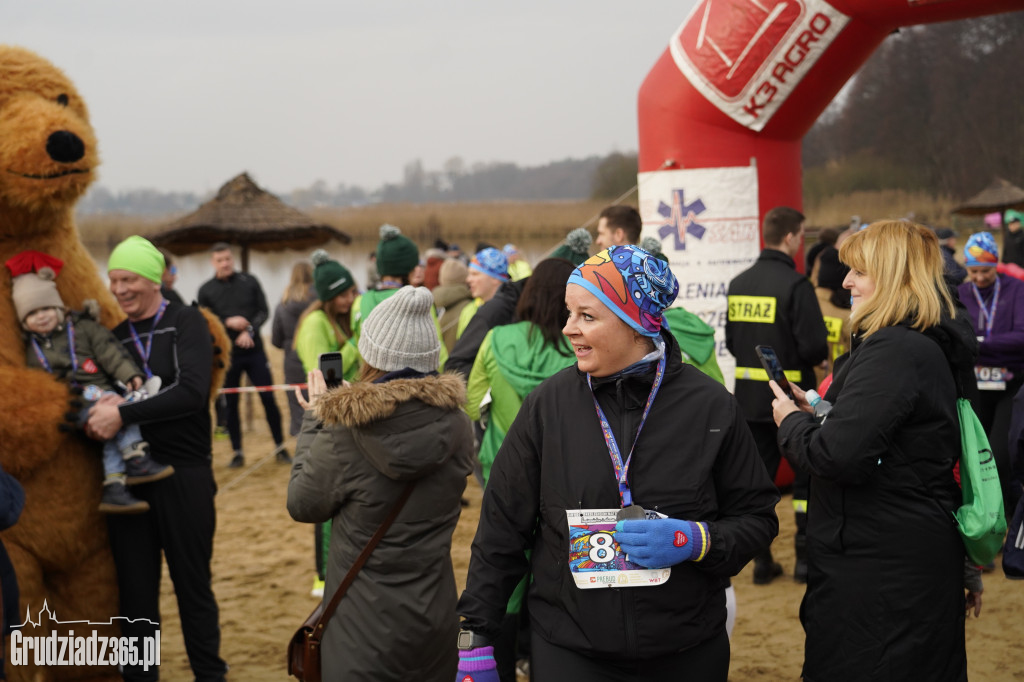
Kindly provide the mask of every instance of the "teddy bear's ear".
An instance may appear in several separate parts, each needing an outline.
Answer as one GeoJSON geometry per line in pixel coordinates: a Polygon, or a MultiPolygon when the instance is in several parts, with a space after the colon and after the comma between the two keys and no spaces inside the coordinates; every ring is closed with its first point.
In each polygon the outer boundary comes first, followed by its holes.
{"type": "Polygon", "coordinates": [[[98,300],[89,298],[84,300],[82,305],[83,309],[83,313],[95,320],[100,320],[101,311],[98,300]]]}

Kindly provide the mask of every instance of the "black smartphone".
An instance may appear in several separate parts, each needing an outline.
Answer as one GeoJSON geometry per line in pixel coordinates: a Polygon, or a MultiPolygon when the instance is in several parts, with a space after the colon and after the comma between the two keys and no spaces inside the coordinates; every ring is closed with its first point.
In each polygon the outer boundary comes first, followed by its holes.
{"type": "Polygon", "coordinates": [[[789,382],[785,375],[783,368],[774,350],[771,346],[763,345],[757,345],[755,349],[762,366],[770,379],[775,381],[786,394],[793,400],[793,393],[789,382]]]}
{"type": "Polygon", "coordinates": [[[343,364],[341,352],[326,352],[320,354],[318,358],[318,366],[324,377],[328,389],[335,388],[341,384],[343,377],[343,364]]]}

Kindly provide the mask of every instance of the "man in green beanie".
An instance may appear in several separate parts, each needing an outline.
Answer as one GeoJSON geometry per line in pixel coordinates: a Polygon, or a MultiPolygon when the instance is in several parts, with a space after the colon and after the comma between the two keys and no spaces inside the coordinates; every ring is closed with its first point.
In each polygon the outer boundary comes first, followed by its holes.
{"type": "MultiPolygon", "coordinates": [[[[138,424],[155,461],[175,468],[175,475],[133,489],[135,495],[150,505],[147,514],[113,516],[108,519],[109,539],[116,568],[120,597],[121,631],[125,637],[154,637],[160,620],[161,562],[165,558],[174,584],[185,647],[195,679],[222,681],[228,668],[219,655],[220,635],[218,606],[212,590],[210,566],[216,520],[214,501],[215,483],[211,467],[212,447],[209,401],[214,348],[208,323],[198,308],[167,301],[159,292],[164,258],[152,244],[140,237],[130,237],[115,248],[108,261],[110,290],[128,318],[111,331],[147,377],[160,377],[161,389],[144,400],[129,403],[100,400],[91,410],[86,428],[87,436],[102,440],[110,437],[125,424],[138,424]]],[[[127,664],[122,671],[125,680],[155,679],[154,670],[143,671],[141,665],[127,664]]]]}

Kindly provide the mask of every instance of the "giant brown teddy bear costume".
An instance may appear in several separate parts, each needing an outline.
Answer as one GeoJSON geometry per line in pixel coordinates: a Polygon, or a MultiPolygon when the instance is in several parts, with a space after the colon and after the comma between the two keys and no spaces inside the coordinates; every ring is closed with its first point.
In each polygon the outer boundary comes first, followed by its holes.
{"type": "MultiPolygon", "coordinates": [[[[101,493],[102,470],[99,445],[80,434],[59,431],[69,407],[69,388],[42,371],[25,368],[23,340],[11,296],[11,278],[5,267],[0,271],[0,463],[25,487],[26,503],[18,524],[0,535],[15,567],[21,592],[20,614],[30,612],[34,620],[45,600],[54,617],[62,621],[107,621],[117,614],[116,578],[104,519],[97,510],[101,493]]],[[[57,280],[60,296],[71,309],[81,309],[88,298],[98,300],[102,324],[111,328],[124,317],[81,241],[73,220],[73,205],[95,178],[98,162],[97,145],[84,102],[68,78],[47,61],[26,49],[0,45],[0,263],[29,248],[59,257],[66,264],[57,280]]],[[[116,668],[58,667],[35,670],[30,666],[12,666],[8,659],[7,672],[11,680],[120,680],[116,668]]],[[[45,635],[49,629],[69,629],[44,622],[39,628],[24,628],[25,635],[45,635]]],[[[220,347],[228,347],[222,326],[211,326],[220,347]]],[[[118,635],[116,625],[96,628],[100,635],[118,635]]],[[[216,371],[216,386],[224,375],[216,371]]]]}

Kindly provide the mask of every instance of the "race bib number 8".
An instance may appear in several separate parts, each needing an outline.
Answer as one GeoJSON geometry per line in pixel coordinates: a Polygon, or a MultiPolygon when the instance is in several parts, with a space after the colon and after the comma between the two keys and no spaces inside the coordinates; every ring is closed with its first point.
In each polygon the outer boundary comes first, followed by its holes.
{"type": "Polygon", "coordinates": [[[668,582],[672,569],[648,569],[629,561],[614,539],[617,509],[576,510],[567,510],[569,530],[569,568],[578,589],[590,589],[610,587],[628,587],[655,586],[668,582]]]}

